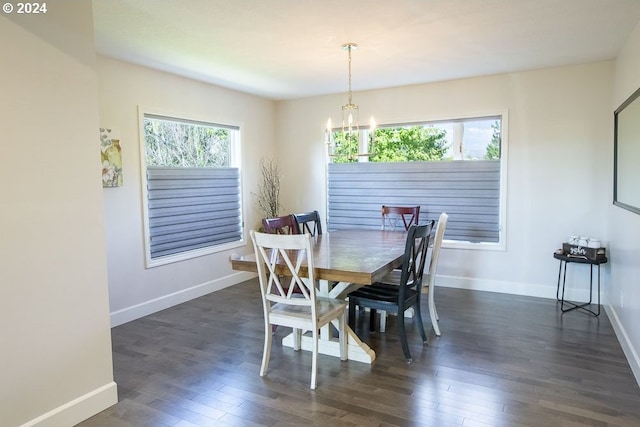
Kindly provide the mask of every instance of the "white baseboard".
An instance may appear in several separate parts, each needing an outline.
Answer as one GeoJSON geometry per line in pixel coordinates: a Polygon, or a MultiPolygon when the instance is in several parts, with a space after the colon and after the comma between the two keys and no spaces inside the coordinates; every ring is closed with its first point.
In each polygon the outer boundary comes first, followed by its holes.
{"type": "MultiPolygon", "coordinates": [[[[557,287],[555,283],[551,285],[543,284],[536,284],[482,279],[466,277],[446,276],[437,275],[436,287],[446,287],[482,291],[494,292],[519,295],[546,298],[556,298],[556,291],[557,287]]],[[[575,294],[576,300],[582,300],[583,296],[588,300],[588,290],[586,290],[582,296],[581,292],[575,294]]]]}
{"type": "Polygon", "coordinates": [[[20,426],[21,427],[72,427],[98,413],[117,403],[117,387],[115,382],[111,382],[48,412],[20,426]]]}
{"type": "Polygon", "coordinates": [[[110,313],[111,327],[119,326],[123,324],[185,302],[242,282],[257,276],[253,273],[243,272],[238,272],[225,277],[207,282],[170,294],[166,295],[129,307],[110,313]]]}
{"type": "Polygon", "coordinates": [[[629,337],[625,329],[622,325],[615,309],[611,305],[606,305],[605,309],[620,344],[633,373],[637,383],[640,385],[640,358],[629,337]]]}

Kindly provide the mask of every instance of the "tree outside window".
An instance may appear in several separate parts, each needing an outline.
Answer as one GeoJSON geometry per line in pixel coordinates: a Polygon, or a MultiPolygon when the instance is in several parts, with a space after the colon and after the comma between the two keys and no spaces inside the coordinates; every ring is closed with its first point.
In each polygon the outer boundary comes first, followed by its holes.
{"type": "Polygon", "coordinates": [[[499,118],[478,118],[426,124],[420,125],[381,127],[375,130],[374,143],[370,156],[358,156],[359,151],[359,138],[367,139],[372,137],[367,130],[361,130],[360,135],[354,134],[343,134],[339,131],[333,133],[334,145],[332,163],[349,163],[362,161],[377,162],[441,161],[446,160],[496,160],[500,158],[501,127],[499,118]]]}

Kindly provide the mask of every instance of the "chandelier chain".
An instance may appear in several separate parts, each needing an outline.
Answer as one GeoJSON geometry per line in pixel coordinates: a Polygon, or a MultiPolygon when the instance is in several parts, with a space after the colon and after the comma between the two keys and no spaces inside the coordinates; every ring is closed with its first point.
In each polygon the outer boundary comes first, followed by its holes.
{"type": "Polygon", "coordinates": [[[352,58],[351,56],[352,50],[357,48],[359,46],[355,43],[346,43],[342,45],[343,50],[346,50],[348,54],[348,103],[343,107],[351,109],[358,108],[352,102],[352,87],[351,83],[352,77],[352,58]]]}
{"type": "Polygon", "coordinates": [[[352,103],[352,94],[351,81],[352,77],[351,64],[351,54],[352,46],[350,43],[348,46],[348,104],[351,105],[352,103]]]}

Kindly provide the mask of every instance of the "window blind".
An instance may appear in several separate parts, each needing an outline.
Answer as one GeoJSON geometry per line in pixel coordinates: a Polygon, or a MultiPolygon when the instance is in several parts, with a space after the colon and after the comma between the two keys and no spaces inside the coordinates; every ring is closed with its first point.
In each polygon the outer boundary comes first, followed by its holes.
{"type": "Polygon", "coordinates": [[[451,240],[478,242],[499,242],[500,160],[475,160],[471,161],[451,161],[388,163],[369,162],[328,164],[328,230],[350,228],[381,228],[381,205],[421,205],[420,224],[432,219],[437,220],[441,212],[447,212],[449,216],[445,238],[451,240]]]}
{"type": "Polygon", "coordinates": [[[147,182],[150,249],[152,259],[173,254],[234,241],[239,241],[242,237],[240,174],[238,168],[197,168],[147,167],[147,182]]]}

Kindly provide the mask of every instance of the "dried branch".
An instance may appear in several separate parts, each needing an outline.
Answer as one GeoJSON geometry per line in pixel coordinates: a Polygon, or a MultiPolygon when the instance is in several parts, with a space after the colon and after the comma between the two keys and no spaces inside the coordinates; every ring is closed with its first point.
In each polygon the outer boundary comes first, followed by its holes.
{"type": "Polygon", "coordinates": [[[271,218],[279,216],[280,208],[281,210],[280,197],[280,185],[281,177],[280,175],[277,160],[262,158],[260,162],[260,167],[262,179],[258,187],[257,202],[259,207],[263,212],[266,218],[271,218]]]}

